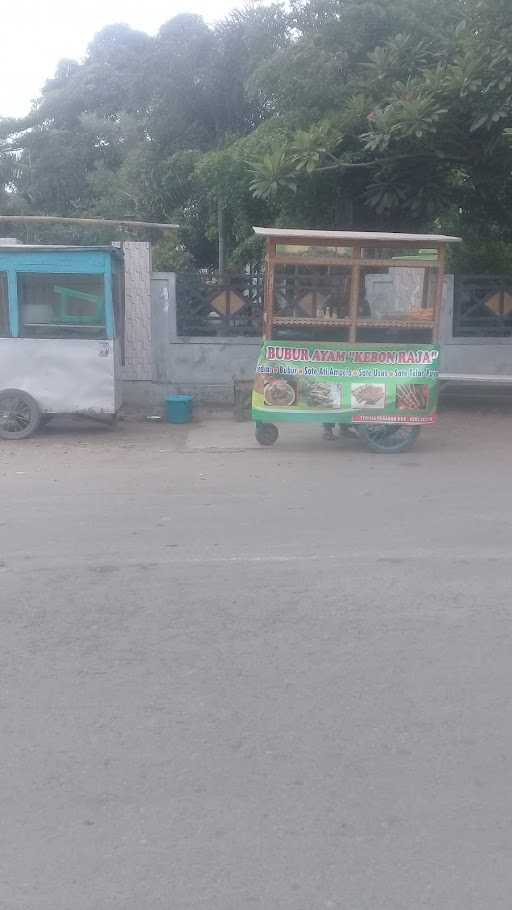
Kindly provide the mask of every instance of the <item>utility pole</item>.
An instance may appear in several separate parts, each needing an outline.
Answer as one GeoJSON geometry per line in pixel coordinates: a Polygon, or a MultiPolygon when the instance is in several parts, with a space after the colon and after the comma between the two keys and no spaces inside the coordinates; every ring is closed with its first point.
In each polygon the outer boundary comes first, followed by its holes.
{"type": "Polygon", "coordinates": [[[218,200],[217,212],[218,232],[218,271],[220,275],[223,275],[225,266],[225,248],[224,225],[224,208],[223,201],[220,197],[218,200]]]}

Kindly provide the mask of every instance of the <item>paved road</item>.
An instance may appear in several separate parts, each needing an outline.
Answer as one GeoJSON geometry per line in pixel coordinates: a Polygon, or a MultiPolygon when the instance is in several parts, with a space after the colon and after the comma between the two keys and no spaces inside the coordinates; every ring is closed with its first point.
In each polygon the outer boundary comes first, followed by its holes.
{"type": "Polygon", "coordinates": [[[216,420],[189,430],[126,423],[116,433],[79,426],[74,432],[54,426],[35,441],[0,446],[1,737],[0,850],[0,910],[364,910],[510,910],[512,887],[512,747],[511,486],[512,416],[450,411],[413,453],[392,457],[371,456],[351,442],[327,446],[313,429],[290,428],[273,450],[255,448],[249,427],[216,420]]]}

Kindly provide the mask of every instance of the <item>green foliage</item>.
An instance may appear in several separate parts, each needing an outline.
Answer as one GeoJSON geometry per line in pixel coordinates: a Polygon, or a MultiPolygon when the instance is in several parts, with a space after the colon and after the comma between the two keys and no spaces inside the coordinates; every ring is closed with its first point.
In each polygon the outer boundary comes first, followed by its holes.
{"type": "Polygon", "coordinates": [[[176,221],[181,225],[179,239],[167,238],[158,245],[155,261],[161,269],[216,265],[220,229],[230,268],[258,262],[263,248],[251,233],[253,223],[334,228],[424,229],[451,223],[474,244],[465,249],[481,263],[508,263],[507,243],[512,240],[512,5],[509,0],[307,0],[294,0],[288,5],[242,7],[212,28],[196,15],[178,15],[163,25],[154,39],[123,25],[111,25],[96,36],[83,63],[64,59],[25,119],[0,121],[0,200],[4,211],[90,215],[176,221]],[[485,237],[490,246],[477,245],[485,237]]]}
{"type": "Polygon", "coordinates": [[[269,200],[276,196],[280,189],[296,190],[296,183],[292,177],[294,161],[290,157],[286,147],[274,147],[260,158],[249,163],[249,168],[253,176],[249,186],[254,196],[261,199],[269,200]]]}
{"type": "Polygon", "coordinates": [[[492,240],[469,240],[461,244],[454,244],[449,250],[448,268],[452,271],[472,274],[486,273],[505,274],[512,275],[512,243],[492,240]]]}
{"type": "Polygon", "coordinates": [[[153,269],[156,271],[171,272],[176,271],[192,271],[195,266],[194,260],[192,256],[187,250],[182,242],[178,241],[176,237],[169,232],[161,239],[156,244],[153,249],[153,269]]]}

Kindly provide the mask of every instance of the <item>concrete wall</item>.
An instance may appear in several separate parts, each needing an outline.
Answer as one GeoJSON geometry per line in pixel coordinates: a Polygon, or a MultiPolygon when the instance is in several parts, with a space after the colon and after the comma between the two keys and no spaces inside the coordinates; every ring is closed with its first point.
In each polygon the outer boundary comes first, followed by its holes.
{"type": "MultiPolygon", "coordinates": [[[[234,400],[234,384],[236,380],[250,380],[254,377],[256,363],[261,342],[259,338],[243,337],[178,337],[176,319],[176,296],[175,275],[166,273],[153,273],[151,281],[151,371],[147,376],[146,329],[139,321],[143,319],[139,305],[138,314],[130,320],[130,345],[137,370],[125,373],[124,400],[127,407],[146,410],[160,408],[169,393],[190,394],[201,403],[214,405],[232,405],[234,400]],[[138,366],[141,362],[146,366],[144,371],[138,366]],[[136,337],[139,329],[141,338],[136,337]]],[[[134,290],[126,295],[127,307],[132,306],[134,290]]]]}
{"type": "Polygon", "coordinates": [[[441,339],[441,356],[440,365],[441,373],[450,376],[456,381],[455,377],[480,377],[489,381],[494,377],[499,382],[512,382],[512,337],[497,338],[489,337],[453,337],[454,278],[452,274],[446,277],[440,329],[441,339]]]}
{"type": "MultiPolygon", "coordinates": [[[[235,380],[252,380],[261,343],[259,338],[243,337],[177,337],[175,275],[155,272],[150,280],[150,257],[149,244],[126,244],[127,362],[124,375],[124,400],[127,407],[146,411],[161,408],[167,394],[174,393],[192,394],[197,402],[213,405],[233,405],[235,380]]],[[[453,276],[447,276],[441,322],[441,373],[464,377],[496,377],[499,381],[512,380],[512,339],[452,338],[453,276]]],[[[387,293],[386,287],[375,289],[387,293]]]]}
{"type": "Polygon", "coordinates": [[[233,403],[234,380],[250,380],[254,378],[257,359],[261,344],[260,338],[204,338],[178,339],[170,344],[170,371],[169,380],[176,391],[195,394],[204,401],[222,403],[233,403]]]}

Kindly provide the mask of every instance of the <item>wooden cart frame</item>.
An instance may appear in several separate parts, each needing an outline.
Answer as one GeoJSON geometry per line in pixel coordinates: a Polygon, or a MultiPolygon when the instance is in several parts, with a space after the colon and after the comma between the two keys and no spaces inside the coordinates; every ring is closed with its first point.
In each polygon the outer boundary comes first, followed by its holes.
{"type": "MultiPolygon", "coordinates": [[[[446,247],[448,243],[459,242],[459,238],[445,235],[338,231],[318,231],[255,227],[255,233],[266,240],[266,263],[264,297],[263,336],[266,341],[281,336],[284,331],[303,329],[305,337],[313,328],[317,340],[325,329],[325,342],[337,339],[350,344],[366,343],[370,332],[373,342],[405,344],[434,344],[438,341],[445,272],[446,247]],[[336,287],[336,276],[342,274],[346,290],[341,313],[316,305],[314,288],[307,294],[309,311],[290,312],[297,306],[285,307],[286,313],[276,305],[277,282],[286,279],[286,267],[300,267],[304,276],[311,267],[313,277],[318,266],[334,269],[332,288],[336,287]],[[419,305],[382,316],[370,311],[365,295],[365,275],[378,275],[393,269],[417,269],[423,272],[419,305]]],[[[256,424],[256,435],[261,444],[269,444],[277,438],[277,427],[267,431],[267,439],[263,439],[261,427],[274,425],[256,424]]],[[[418,429],[414,427],[403,427],[408,433],[408,444],[392,450],[403,450],[417,437],[418,429]]],[[[389,438],[394,433],[397,440],[397,429],[388,427],[386,431],[389,438]]],[[[360,433],[370,436],[370,430],[365,427],[360,433]]]]}
{"type": "Polygon", "coordinates": [[[281,326],[349,327],[348,341],[355,343],[358,339],[358,328],[371,327],[410,329],[414,333],[415,328],[430,329],[433,342],[438,338],[445,269],[446,244],[460,241],[457,237],[441,235],[371,232],[317,231],[266,228],[254,227],[255,233],[266,238],[266,268],[264,306],[264,338],[271,338],[274,327],[281,326]],[[347,267],[351,269],[350,311],[348,317],[332,319],[282,317],[274,315],[274,288],[276,267],[283,265],[347,267]],[[437,271],[432,321],[397,319],[384,320],[378,319],[358,318],[361,273],[364,268],[415,268],[437,271]],[[414,255],[414,259],[397,257],[385,258],[364,256],[364,250],[370,248],[381,250],[404,250],[414,255]],[[299,247],[318,248],[319,256],[309,255],[303,259],[292,254],[279,252],[279,247],[299,247]],[[351,250],[347,256],[330,256],[320,253],[327,248],[351,250]],[[437,258],[432,258],[432,251],[437,258]]]}

